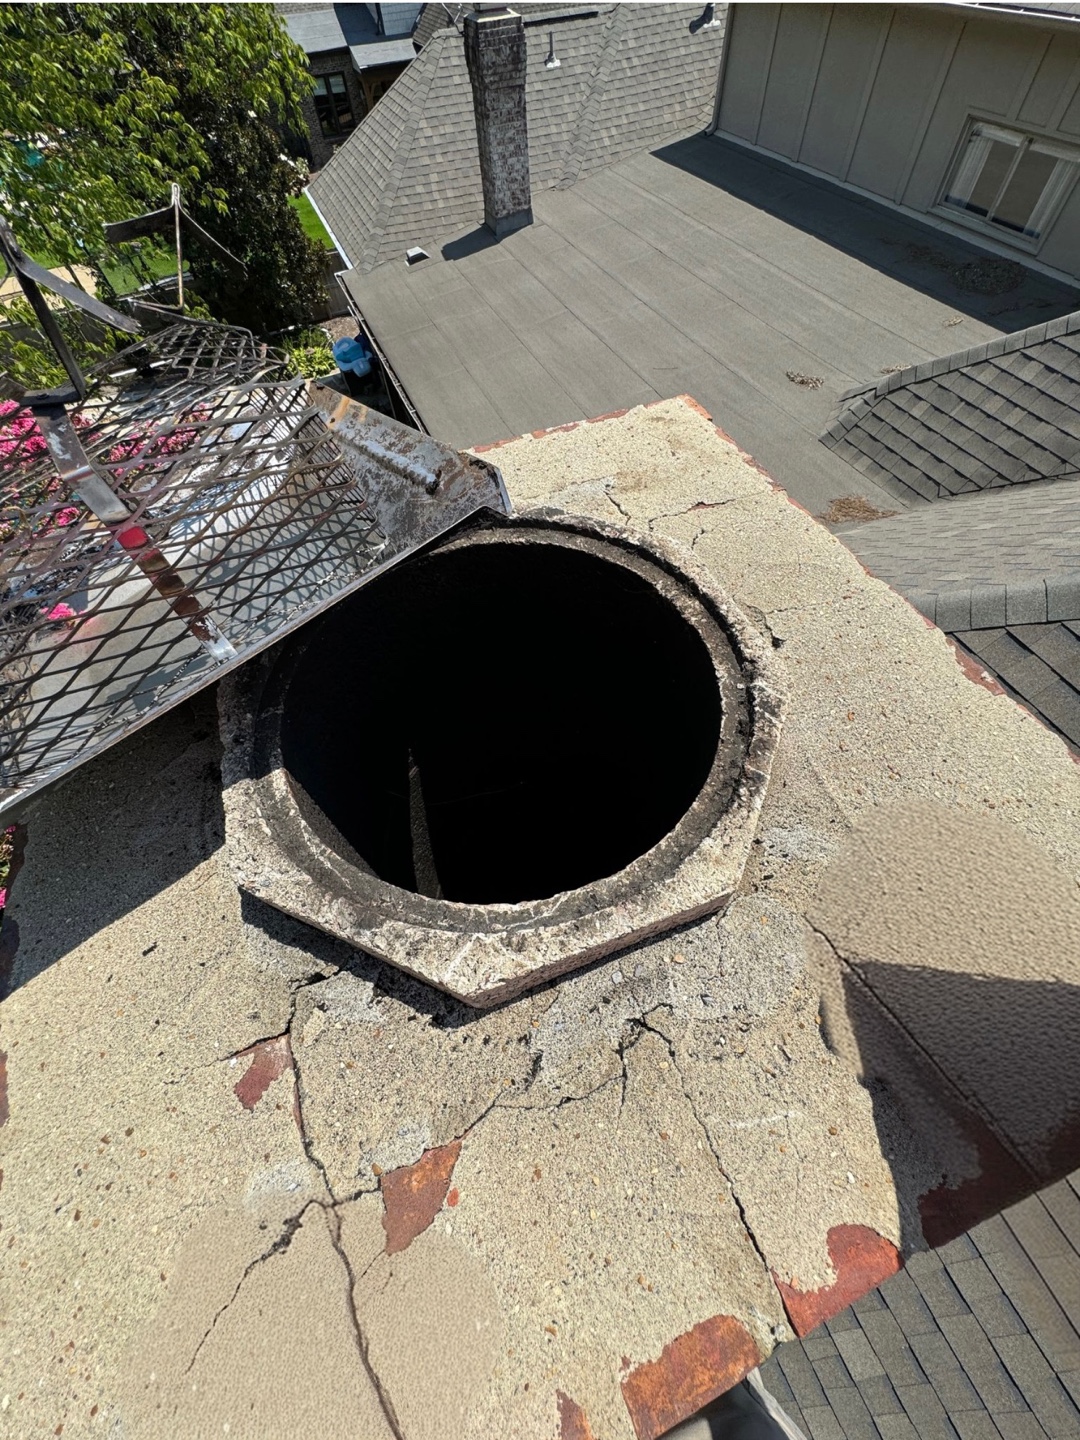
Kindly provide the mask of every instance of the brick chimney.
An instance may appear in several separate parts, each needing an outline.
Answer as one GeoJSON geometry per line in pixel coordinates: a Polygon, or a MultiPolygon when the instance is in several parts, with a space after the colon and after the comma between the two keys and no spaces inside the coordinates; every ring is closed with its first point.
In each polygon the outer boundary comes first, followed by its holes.
{"type": "Polygon", "coordinates": [[[498,238],[532,222],[525,88],[526,74],[526,44],[521,16],[507,8],[469,13],[465,19],[465,52],[473,92],[486,225],[498,238]]]}

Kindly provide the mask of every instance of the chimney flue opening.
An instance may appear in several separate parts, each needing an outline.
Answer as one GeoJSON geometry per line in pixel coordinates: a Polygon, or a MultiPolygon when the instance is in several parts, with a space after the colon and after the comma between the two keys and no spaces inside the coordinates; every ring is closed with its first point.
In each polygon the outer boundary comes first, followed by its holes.
{"type": "Polygon", "coordinates": [[[552,545],[484,544],[409,562],[334,609],[308,641],[283,699],[281,761],[316,830],[323,819],[374,875],[386,883],[434,898],[488,905],[540,899],[610,876],[641,856],[674,829],[700,792],[715,762],[721,731],[721,703],[712,657],[695,628],[647,580],[593,555],[552,545]]]}

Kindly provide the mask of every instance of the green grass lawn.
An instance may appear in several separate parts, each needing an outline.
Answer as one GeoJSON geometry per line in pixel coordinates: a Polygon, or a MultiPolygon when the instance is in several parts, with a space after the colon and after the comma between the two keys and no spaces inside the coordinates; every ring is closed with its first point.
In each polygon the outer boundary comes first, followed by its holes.
{"type": "Polygon", "coordinates": [[[317,242],[324,248],[329,250],[334,248],[333,243],[310,201],[305,194],[289,198],[289,202],[297,212],[304,230],[309,237],[317,242]]]}
{"type": "Polygon", "coordinates": [[[162,249],[143,250],[143,268],[136,268],[119,258],[123,247],[115,247],[110,260],[104,262],[102,267],[116,294],[123,296],[136,290],[148,279],[157,280],[176,275],[176,253],[162,249]]]}

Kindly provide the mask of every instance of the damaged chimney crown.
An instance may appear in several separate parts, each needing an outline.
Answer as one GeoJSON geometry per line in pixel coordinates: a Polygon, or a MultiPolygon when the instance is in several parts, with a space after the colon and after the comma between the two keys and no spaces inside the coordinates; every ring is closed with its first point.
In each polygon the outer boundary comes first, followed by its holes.
{"type": "Polygon", "coordinates": [[[526,76],[526,44],[522,17],[508,8],[492,12],[470,13],[465,19],[465,52],[473,93],[484,204],[484,223],[498,238],[532,222],[525,88],[526,76]]]}

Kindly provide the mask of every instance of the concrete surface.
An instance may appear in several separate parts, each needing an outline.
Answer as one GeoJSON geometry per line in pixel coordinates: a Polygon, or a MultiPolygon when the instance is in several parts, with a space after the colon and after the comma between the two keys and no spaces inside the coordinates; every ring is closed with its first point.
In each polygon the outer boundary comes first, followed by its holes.
{"type": "Polygon", "coordinates": [[[728,911],[481,1015],[237,894],[226,873],[212,700],[187,705],[87,767],[35,807],[4,933],[9,990],[0,1012],[7,1085],[2,1128],[3,1324],[0,1432],[13,1435],[429,1435],[616,1440],[657,1436],[729,1386],[793,1330],[808,1332],[896,1270],[902,1255],[943,1240],[1076,1165],[1079,1078],[1060,1036],[1076,1032],[1075,880],[1080,854],[1080,776],[1061,741],[962,667],[949,643],[784,495],[690,403],[679,400],[501,446],[494,454],[518,506],[551,501],[655,533],[690,550],[770,638],[789,674],[791,706],[741,893],[728,911]]]}

